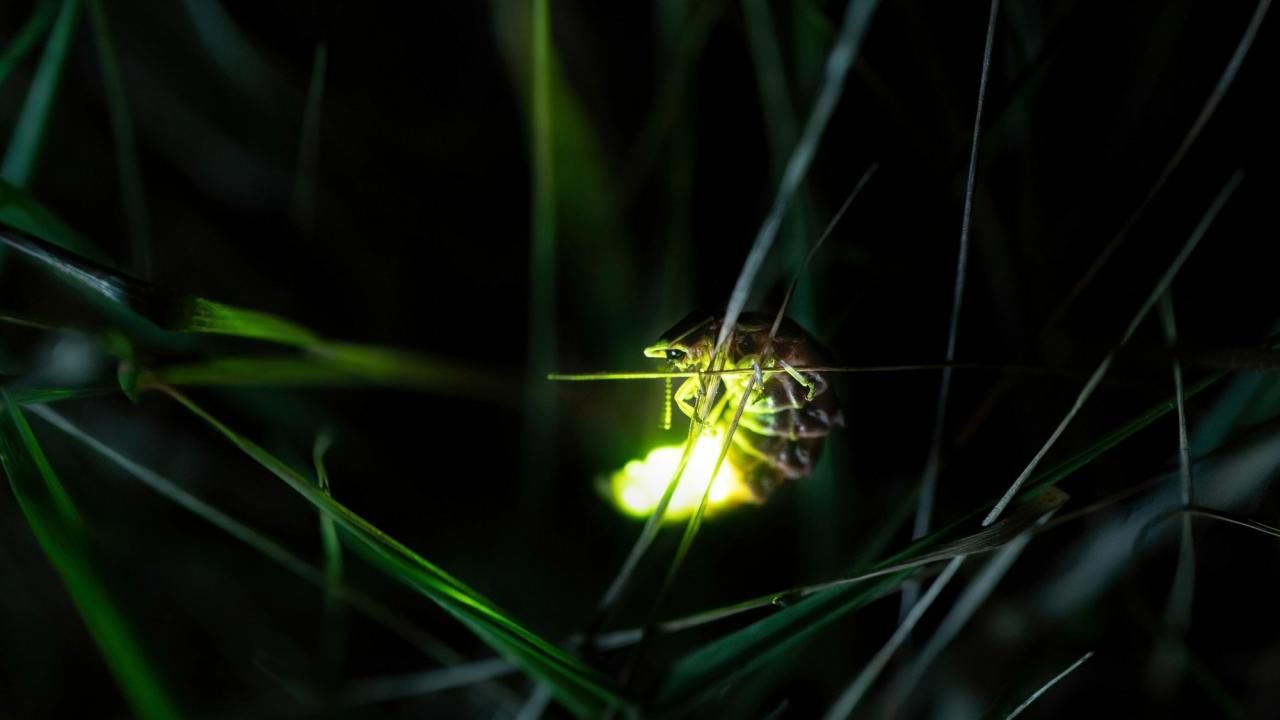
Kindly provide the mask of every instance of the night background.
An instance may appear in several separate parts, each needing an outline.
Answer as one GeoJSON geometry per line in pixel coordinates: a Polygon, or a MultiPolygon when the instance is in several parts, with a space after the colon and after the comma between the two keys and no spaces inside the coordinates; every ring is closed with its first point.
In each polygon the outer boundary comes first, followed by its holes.
{"type": "Polygon", "coordinates": [[[0,3],[0,446],[0,717],[838,717],[1003,718],[1043,688],[1024,716],[1273,717],[1280,706],[1280,433],[1280,287],[1277,283],[1276,20],[1263,2],[1000,2],[992,36],[954,357],[941,427],[934,422],[947,351],[990,3],[907,0],[407,3],[9,0],[0,3]],[[744,309],[774,314],[798,272],[787,313],[846,371],[825,373],[844,411],[814,472],[756,503],[666,522],[604,611],[602,604],[647,524],[617,507],[612,474],[657,447],[681,445],[690,423],[679,411],[664,431],[662,380],[548,381],[548,373],[661,372],[642,351],[692,310],[721,316],[797,148],[811,154],[744,309]],[[1083,397],[1084,401],[992,532],[981,521],[1083,397]],[[935,432],[937,483],[928,532],[912,533],[935,432]],[[804,258],[855,187],[866,182],[808,266],[804,258]],[[827,59],[838,42],[855,52],[845,74],[827,59]],[[886,573],[841,587],[792,591],[878,570],[886,573]],[[810,125],[823,92],[836,103],[810,125]]]}

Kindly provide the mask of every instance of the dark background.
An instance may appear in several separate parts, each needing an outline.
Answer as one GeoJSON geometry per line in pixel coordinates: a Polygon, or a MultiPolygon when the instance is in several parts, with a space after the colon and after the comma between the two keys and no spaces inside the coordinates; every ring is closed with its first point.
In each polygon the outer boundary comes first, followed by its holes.
{"type": "MultiPolygon", "coordinates": [[[[151,280],[164,287],[280,314],[332,338],[402,347],[486,371],[510,388],[495,398],[382,389],[200,390],[194,395],[246,434],[303,468],[320,429],[335,431],[330,466],[336,497],[552,639],[580,630],[640,529],[601,496],[596,479],[661,441],[659,382],[555,385],[552,417],[536,404],[545,371],[651,369],[639,351],[693,307],[720,311],[771,201],[786,148],[766,120],[744,6],[737,3],[551,3],[560,81],[553,106],[557,207],[554,367],[529,367],[530,196],[528,9],[521,3],[110,2],[106,8],[133,117],[151,228],[151,280]],[[312,220],[294,207],[299,136],[316,43],[328,46],[312,220]],[[552,429],[550,446],[526,443],[527,418],[552,429]]],[[[1234,82],[1194,146],[1095,281],[1057,324],[1046,326],[1055,308],[1147,194],[1210,97],[1254,10],[1250,3],[1005,3],[998,21],[978,171],[969,273],[956,357],[963,362],[1045,367],[1051,374],[959,370],[953,383],[936,520],[944,524],[990,504],[1033,456],[1230,176],[1242,168],[1245,179],[1173,286],[1179,334],[1186,349],[1255,348],[1276,329],[1275,18],[1266,19],[1234,82]]],[[[802,281],[792,314],[848,366],[940,362],[944,349],[988,5],[888,0],[878,10],[793,214],[756,286],[753,308],[773,310],[805,250],[870,164],[880,168],[802,281]]],[[[1276,541],[1215,523],[1199,525],[1197,604],[1188,645],[1194,667],[1169,689],[1146,682],[1176,552],[1170,533],[1078,604],[1048,611],[1052,582],[1130,506],[1120,504],[1063,527],[1033,544],[995,596],[920,686],[908,714],[981,712],[1023,696],[1089,648],[1099,654],[1032,711],[1044,716],[1102,710],[1265,717],[1277,699],[1276,541]]],[[[399,638],[352,614],[346,659],[336,671],[316,659],[321,593],[132,482],[35,420],[45,448],[94,527],[114,585],[183,708],[195,716],[274,716],[327,713],[326,692],[354,680],[434,667],[399,638]]],[[[662,614],[678,615],[841,574],[869,551],[871,560],[907,543],[910,524],[890,525],[923,470],[937,389],[936,371],[843,376],[835,380],[849,426],[829,439],[821,472],[759,506],[709,521],[662,614]]],[[[103,717],[127,712],[87,635],[9,498],[0,500],[0,712],[66,716],[85,702],[103,717]]],[[[161,396],[76,402],[63,410],[106,441],[318,562],[315,514],[288,490],[161,396]]],[[[94,38],[82,17],[30,193],[135,274],[94,38]]],[[[822,712],[893,630],[898,602],[890,598],[827,629],[815,644],[719,701],[718,715],[808,717],[822,712]]],[[[1060,460],[1172,392],[1170,368],[1154,312],[1049,460],[1060,460]]],[[[808,113],[841,3],[769,3],[795,127],[808,113]]],[[[1167,417],[1063,484],[1075,510],[1176,467],[1176,425],[1167,417]]],[[[349,580],[421,622],[472,659],[490,652],[440,611],[350,559],[349,580]]],[[[1253,374],[1249,416],[1230,422],[1219,457],[1275,444],[1270,376],[1253,374]]],[[[74,301],[48,290],[30,267],[6,258],[0,288],[6,309],[74,316],[74,301]]],[[[352,710],[351,717],[489,714],[494,708],[474,691],[452,691],[352,710]]],[[[12,378],[36,371],[60,338],[4,328],[4,360],[12,378]]],[[[642,621],[679,532],[667,531],[615,625],[642,621]]],[[[1275,462],[1248,465],[1254,485],[1232,510],[1273,523],[1275,462]]],[[[640,675],[654,678],[668,660],[736,625],[732,622],[658,641],[640,675]]],[[[13,128],[38,52],[0,85],[0,138],[13,128]]],[[[1228,379],[1190,405],[1190,423],[1220,421],[1228,379]]],[[[0,49],[32,11],[32,2],[0,5],[0,49]]]]}

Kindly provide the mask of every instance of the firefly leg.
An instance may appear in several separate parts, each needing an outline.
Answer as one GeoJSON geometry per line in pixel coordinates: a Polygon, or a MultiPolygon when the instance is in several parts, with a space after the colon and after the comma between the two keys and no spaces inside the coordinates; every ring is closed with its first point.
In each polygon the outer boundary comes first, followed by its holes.
{"type": "Polygon", "coordinates": [[[793,367],[784,361],[780,359],[778,361],[785,371],[789,375],[797,382],[807,388],[806,401],[812,401],[815,397],[817,386],[815,382],[805,377],[793,367]]]}
{"type": "Polygon", "coordinates": [[[696,417],[697,411],[697,406],[696,399],[698,395],[699,385],[698,378],[692,377],[686,379],[675,392],[673,399],[676,404],[685,415],[691,418],[696,417]]]}

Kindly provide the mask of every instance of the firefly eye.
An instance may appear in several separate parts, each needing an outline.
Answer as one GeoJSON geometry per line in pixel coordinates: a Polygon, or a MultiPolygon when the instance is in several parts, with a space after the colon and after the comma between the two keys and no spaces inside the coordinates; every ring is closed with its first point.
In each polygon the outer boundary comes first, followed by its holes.
{"type": "Polygon", "coordinates": [[[666,349],[666,357],[668,361],[674,362],[684,357],[686,353],[684,351],[676,349],[666,349]]]}

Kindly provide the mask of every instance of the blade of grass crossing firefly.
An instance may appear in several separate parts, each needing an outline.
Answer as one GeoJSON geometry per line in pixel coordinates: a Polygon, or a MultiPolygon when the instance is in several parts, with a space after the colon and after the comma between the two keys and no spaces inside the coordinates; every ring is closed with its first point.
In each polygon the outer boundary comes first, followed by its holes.
{"type": "Polygon", "coordinates": [[[30,17],[0,51],[0,89],[14,69],[23,61],[48,29],[53,20],[56,7],[56,0],[41,0],[35,7],[30,17]]]}
{"type": "Polygon", "coordinates": [[[1187,259],[1206,233],[1215,218],[1242,181],[1244,173],[1237,171],[1227,182],[1215,198],[1179,252],[1130,322],[1116,346],[1104,357],[1078,394],[1076,400],[1047,440],[984,520],[984,525],[994,522],[1059,438],[1095,390],[1107,372],[1118,350],[1127,343],[1151,309],[1166,291],[1187,259]]]}
{"type": "Polygon", "coordinates": [[[837,39],[828,55],[821,87],[807,120],[786,165],[773,203],[753,242],[731,294],[716,344],[717,350],[723,347],[748,299],[755,279],[776,237],[780,224],[793,196],[799,187],[811,164],[823,132],[842,94],[845,78],[860,49],[862,40],[878,5],[878,0],[849,0],[837,39]]]}
{"type": "Polygon", "coordinates": [[[0,415],[0,460],[22,513],[50,563],[58,573],[72,601],[85,623],[112,675],[135,713],[142,718],[175,718],[179,716],[153,666],[147,659],[102,579],[91,563],[88,554],[89,538],[60,481],[52,469],[18,406],[7,393],[0,392],[0,400],[4,405],[0,415]]]}
{"type": "Polygon", "coordinates": [[[166,393],[212,427],[247,455],[282,480],[315,507],[330,516],[354,540],[353,549],[372,561],[395,579],[422,593],[442,607],[498,652],[506,656],[531,675],[552,687],[558,700],[578,716],[598,714],[605,708],[626,705],[607,685],[603,677],[510,618],[475,591],[378,529],[363,518],[321,491],[314,483],[250,440],[230,429],[184,395],[168,388],[166,393]]]}
{"type": "Polygon", "coordinates": [[[35,168],[58,90],[61,84],[64,68],[81,10],[81,0],[63,0],[52,28],[42,56],[5,153],[0,169],[0,177],[19,187],[27,185],[35,168]]]}
{"type": "Polygon", "coordinates": [[[98,53],[98,58],[109,112],[116,161],[133,251],[133,270],[145,279],[151,276],[150,227],[133,124],[126,93],[102,0],[84,0],[87,4],[98,53]]]}
{"type": "MultiPolygon", "coordinates": [[[[775,660],[787,651],[801,644],[814,632],[900,585],[916,569],[907,568],[885,577],[872,585],[848,585],[821,591],[729,635],[710,642],[676,661],[659,689],[659,702],[662,707],[686,707],[706,698],[707,692],[764,664],[775,660]]],[[[1176,400],[1171,398],[1155,405],[1126,422],[1061,463],[1041,473],[1028,483],[1027,495],[1060,482],[1176,408],[1176,400]]],[[[902,551],[880,562],[876,567],[885,567],[921,556],[954,530],[954,525],[935,531],[902,551]]],[[[728,606],[729,613],[716,610],[698,613],[720,619],[761,607],[766,604],[753,600],[728,606]]],[[[1226,376],[1218,372],[1187,388],[1187,398],[1198,394],[1226,376]]],[[[774,595],[774,599],[787,599],[785,592],[774,595]]]]}

